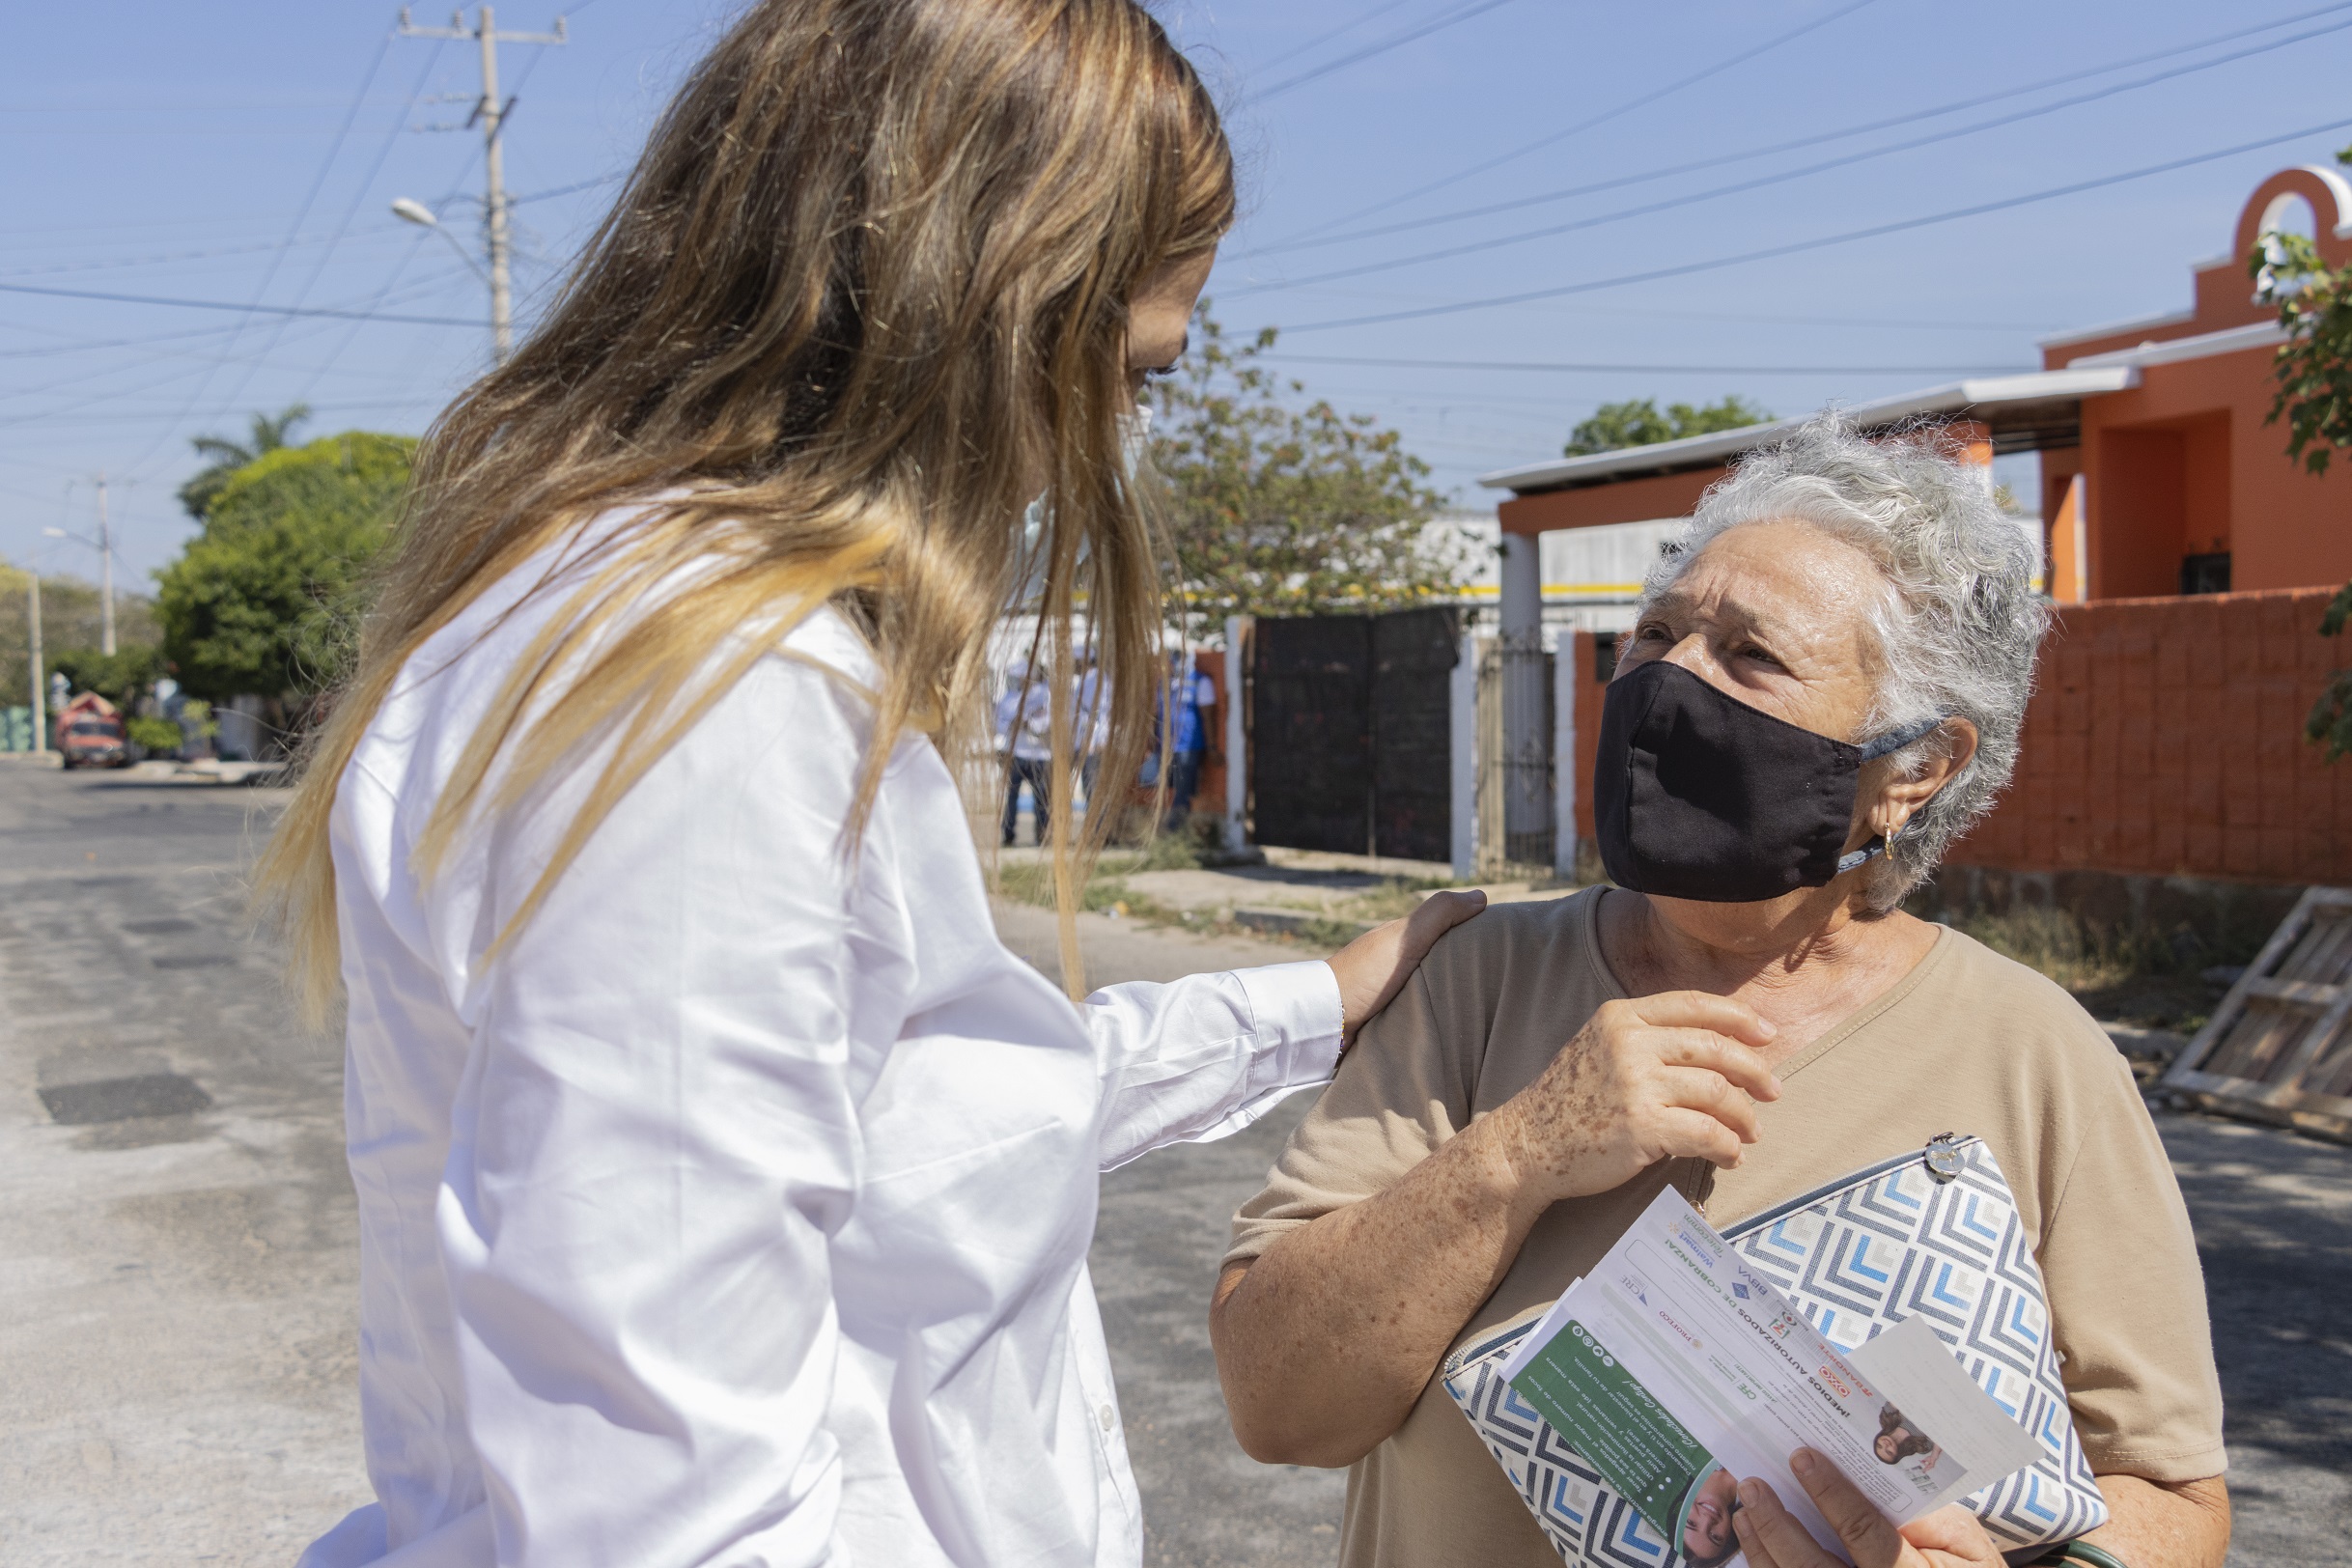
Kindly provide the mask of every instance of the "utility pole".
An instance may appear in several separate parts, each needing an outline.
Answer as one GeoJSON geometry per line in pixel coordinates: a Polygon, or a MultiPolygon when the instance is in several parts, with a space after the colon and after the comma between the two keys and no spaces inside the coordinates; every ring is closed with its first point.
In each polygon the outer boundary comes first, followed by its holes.
{"type": "Polygon", "coordinates": [[[34,730],[34,749],[38,754],[48,751],[44,656],[39,576],[37,570],[28,570],[31,705],[34,730]]]}
{"type": "Polygon", "coordinates": [[[101,558],[101,653],[111,658],[117,652],[115,612],[114,569],[107,503],[107,480],[101,471],[97,478],[98,546],[101,558]]]}
{"type": "Polygon", "coordinates": [[[500,43],[562,44],[568,41],[565,17],[557,16],[552,34],[497,32],[491,6],[479,6],[477,27],[467,28],[462,12],[453,13],[449,28],[415,28],[406,7],[400,14],[399,37],[478,41],[483,90],[472,120],[482,123],[486,151],[485,235],[489,265],[494,361],[502,367],[512,351],[510,236],[508,203],[504,187],[501,130],[515,103],[500,100],[496,47],[500,43]]]}

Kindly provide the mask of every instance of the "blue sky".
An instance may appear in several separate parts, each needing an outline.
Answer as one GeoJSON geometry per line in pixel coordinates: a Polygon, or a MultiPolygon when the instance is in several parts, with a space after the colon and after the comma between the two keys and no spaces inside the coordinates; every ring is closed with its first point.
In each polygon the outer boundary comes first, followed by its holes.
{"type": "MultiPolygon", "coordinates": [[[[2166,0],[1990,0],[1963,10],[1920,0],[1165,0],[1157,8],[1219,90],[1244,161],[1246,213],[1211,286],[1228,327],[1282,326],[1284,368],[1316,394],[1392,422],[1463,502],[1488,505],[1477,472],[1549,456],[1597,402],[1633,395],[1700,401],[1735,391],[1784,413],[2035,362],[2037,334],[2185,306],[2190,264],[2221,252],[2243,197],[2265,173],[2352,142],[2352,4],[2278,0],[2221,7],[2166,0]],[[1834,245],[1819,240],[2195,158],[2170,171],[1834,245]],[[1623,368],[1535,372],[1340,360],[1515,362],[1623,368]],[[1790,253],[1640,281],[1613,281],[1787,245],[1790,253]],[[1453,307],[1573,288],[1509,306],[1453,307]]],[[[7,292],[15,287],[475,321],[483,290],[445,240],[389,216],[395,196],[425,201],[471,244],[481,140],[458,129],[477,86],[472,46],[388,40],[396,8],[349,0],[252,0],[235,7],[96,1],[15,9],[0,91],[0,556],[94,576],[90,552],[40,530],[91,527],[103,470],[127,581],[170,560],[191,529],[171,492],[195,465],[187,438],[303,398],[319,409],[309,434],[357,427],[414,432],[487,360],[486,333],[472,327],[257,314],[7,292]]],[[[570,6],[571,43],[504,50],[505,89],[519,98],[507,146],[526,312],[601,212],[604,176],[628,164],[669,88],[736,8],[713,1],[591,0],[570,6]]],[[[500,26],[542,31],[559,8],[509,0],[500,26]]]]}

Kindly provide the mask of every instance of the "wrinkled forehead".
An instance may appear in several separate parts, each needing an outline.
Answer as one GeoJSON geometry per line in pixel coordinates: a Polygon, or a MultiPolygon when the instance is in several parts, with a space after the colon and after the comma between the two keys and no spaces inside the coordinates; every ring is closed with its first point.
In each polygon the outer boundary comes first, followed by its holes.
{"type": "Polygon", "coordinates": [[[1644,605],[1671,615],[1701,617],[1723,627],[1745,630],[1766,639],[1819,644],[1859,638],[1865,647],[1876,641],[1875,612],[1890,600],[1893,587],[1868,552],[1814,523],[1801,518],[1778,518],[1733,525],[1695,543],[1671,575],[1649,595],[1644,605]]]}

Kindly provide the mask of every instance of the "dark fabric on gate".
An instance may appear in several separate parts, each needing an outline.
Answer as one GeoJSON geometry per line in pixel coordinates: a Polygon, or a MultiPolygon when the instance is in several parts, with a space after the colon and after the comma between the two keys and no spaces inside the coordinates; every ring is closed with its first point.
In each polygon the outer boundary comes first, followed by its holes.
{"type": "Polygon", "coordinates": [[[1599,850],[1610,877],[1622,887],[1662,896],[1721,903],[1758,902],[1834,880],[1851,823],[1863,749],[1806,730],[1745,704],[1680,666],[1660,658],[1617,676],[1607,691],[1595,767],[1594,795],[1599,850]]]}

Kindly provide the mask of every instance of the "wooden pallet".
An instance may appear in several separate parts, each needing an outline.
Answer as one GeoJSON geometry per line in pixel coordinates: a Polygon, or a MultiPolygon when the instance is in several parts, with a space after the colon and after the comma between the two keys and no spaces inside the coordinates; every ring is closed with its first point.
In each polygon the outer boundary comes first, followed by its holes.
{"type": "Polygon", "coordinates": [[[2352,1141],[2352,888],[2313,887],[2308,890],[2202,1028],[2168,1069],[2160,1083],[2220,1112],[2287,1125],[2333,1139],[2352,1141]]]}

